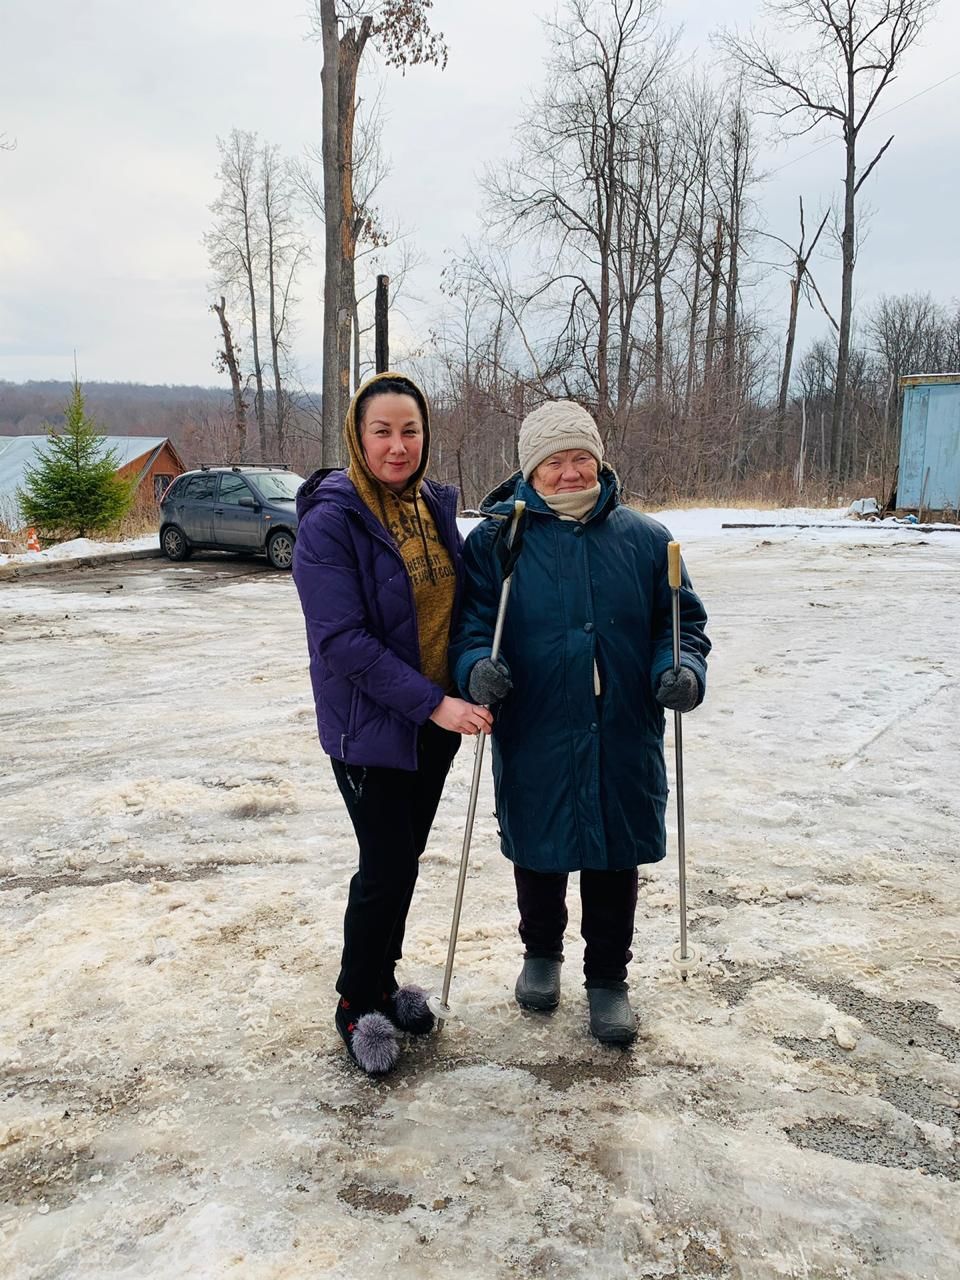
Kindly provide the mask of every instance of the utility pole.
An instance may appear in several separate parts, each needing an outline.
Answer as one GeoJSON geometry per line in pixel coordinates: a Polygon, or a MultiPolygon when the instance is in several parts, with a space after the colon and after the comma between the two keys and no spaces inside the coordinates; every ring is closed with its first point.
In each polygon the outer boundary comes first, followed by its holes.
{"type": "Polygon", "coordinates": [[[377,278],[375,304],[375,369],[378,374],[387,371],[389,367],[388,302],[389,279],[388,275],[380,274],[377,278]]]}

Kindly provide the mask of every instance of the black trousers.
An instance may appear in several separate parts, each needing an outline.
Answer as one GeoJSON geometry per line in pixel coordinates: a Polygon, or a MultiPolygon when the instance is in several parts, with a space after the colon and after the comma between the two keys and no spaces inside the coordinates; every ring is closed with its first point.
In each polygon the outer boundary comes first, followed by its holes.
{"type": "MultiPolygon", "coordinates": [[[[582,911],[581,933],[585,943],[584,972],[587,987],[625,982],[630,959],[638,892],[638,871],[634,869],[609,871],[583,870],[579,873],[582,911]]],[[[527,957],[552,957],[562,954],[564,931],[568,921],[566,902],[568,874],[533,871],[514,866],[520,921],[519,931],[527,957]]]]}
{"type": "Polygon", "coordinates": [[[351,880],[344,922],[344,945],[336,990],[359,1009],[375,1007],[383,991],[394,989],[394,969],[401,956],[406,920],[419,871],[419,859],[424,850],[449,769],[462,738],[427,721],[418,732],[418,770],[354,766],[332,758],[332,767],[355,831],[359,847],[359,868],[351,880]]]}

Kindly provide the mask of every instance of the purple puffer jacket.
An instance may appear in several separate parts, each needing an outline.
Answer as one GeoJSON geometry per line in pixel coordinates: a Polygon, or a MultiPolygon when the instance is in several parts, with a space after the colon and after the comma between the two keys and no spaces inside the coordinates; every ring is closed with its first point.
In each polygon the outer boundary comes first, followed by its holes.
{"type": "MultiPolygon", "coordinates": [[[[321,746],[328,754],[349,764],[400,768],[413,771],[417,768],[417,732],[444,697],[444,691],[421,674],[418,632],[412,587],[395,541],[360,498],[345,471],[316,471],[297,492],[298,527],[292,568],[306,622],[311,674],[321,746]]],[[[454,564],[457,580],[454,622],[457,614],[461,590],[462,539],[456,524],[457,493],[454,488],[424,480],[420,491],[454,564]]]]}

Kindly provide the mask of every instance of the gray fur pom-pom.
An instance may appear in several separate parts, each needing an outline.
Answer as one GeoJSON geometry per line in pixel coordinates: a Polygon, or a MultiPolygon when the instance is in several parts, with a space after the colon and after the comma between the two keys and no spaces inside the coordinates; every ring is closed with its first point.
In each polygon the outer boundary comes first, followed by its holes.
{"type": "Polygon", "coordinates": [[[394,1008],[396,1025],[402,1030],[414,1034],[426,1034],[433,1030],[435,1019],[427,1003],[427,991],[415,984],[407,984],[398,988],[392,997],[394,1008]]]}
{"type": "Polygon", "coordinates": [[[393,1069],[399,1057],[399,1048],[394,1027],[389,1020],[380,1013],[372,1012],[359,1018],[352,1033],[350,1047],[357,1064],[370,1075],[382,1075],[393,1069]]]}

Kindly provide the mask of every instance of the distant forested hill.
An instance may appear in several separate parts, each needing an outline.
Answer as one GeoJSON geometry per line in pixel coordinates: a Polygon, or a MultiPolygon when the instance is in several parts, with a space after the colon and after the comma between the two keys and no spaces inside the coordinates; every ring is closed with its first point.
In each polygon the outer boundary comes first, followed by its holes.
{"type": "MultiPolygon", "coordinates": [[[[84,382],[83,389],[88,410],[109,435],[172,435],[182,424],[186,416],[194,416],[197,410],[216,411],[228,405],[230,393],[218,389],[193,386],[149,386],[140,384],[84,382]]],[[[55,381],[34,381],[19,383],[0,381],[0,435],[35,434],[43,430],[45,424],[62,425],[64,407],[70,397],[71,383],[55,381]]]]}
{"type": "MultiPolygon", "coordinates": [[[[229,390],[196,386],[147,385],[130,383],[83,382],[87,411],[106,435],[169,436],[189,467],[203,460],[236,460],[236,438],[232,423],[232,404],[229,390]]],[[[46,425],[61,426],[72,384],[58,381],[0,382],[0,435],[41,434],[46,425]]],[[[287,458],[297,465],[314,465],[317,449],[309,396],[294,404],[287,458]]],[[[251,460],[259,456],[253,447],[255,425],[252,402],[248,408],[248,438],[251,460]]],[[[266,395],[267,416],[272,417],[272,396],[266,395]]]]}

